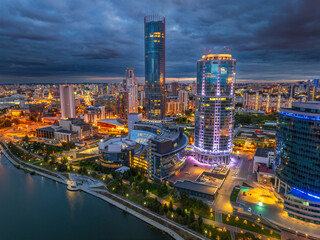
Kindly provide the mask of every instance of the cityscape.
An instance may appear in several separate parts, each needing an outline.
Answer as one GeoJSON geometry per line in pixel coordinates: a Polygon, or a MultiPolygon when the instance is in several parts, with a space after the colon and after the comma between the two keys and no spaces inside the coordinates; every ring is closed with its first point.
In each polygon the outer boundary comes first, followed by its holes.
{"type": "MultiPolygon", "coordinates": [[[[243,39],[234,27],[227,30],[228,21],[218,23],[223,30],[212,30],[214,34],[231,34],[220,38],[205,32],[207,28],[197,25],[198,19],[213,27],[212,18],[199,12],[213,10],[218,1],[200,1],[136,2],[86,3],[79,1],[81,8],[70,3],[27,1],[21,5],[5,0],[2,23],[5,27],[0,32],[3,59],[0,63],[0,197],[1,214],[0,239],[158,239],[273,240],[320,239],[320,35],[319,1],[294,1],[288,5],[274,2],[266,4],[265,10],[247,10],[253,27],[257,14],[271,22],[275,9],[288,10],[269,37],[276,39],[282,34],[280,29],[296,24],[299,31],[288,37],[286,44],[292,48],[286,52],[273,42],[264,46],[265,52],[257,52],[264,48],[249,39],[245,48],[233,38],[243,39]],[[103,26],[94,27],[81,21],[75,25],[70,16],[87,16],[87,11],[94,15],[105,14],[109,32],[120,35],[129,29],[127,40],[108,35],[105,40],[97,39],[90,44],[90,52],[81,47],[81,54],[77,53],[78,29],[89,42],[95,37],[89,33],[102,31],[103,26]],[[56,40],[48,31],[55,31],[53,23],[71,25],[70,29],[56,29],[57,37],[65,38],[65,43],[47,50],[56,40]],[[33,19],[35,26],[17,27],[19,33],[12,33],[12,26],[22,18],[33,19]],[[118,54],[122,45],[130,45],[132,40],[139,43],[141,54],[131,57],[137,50],[126,47],[118,54]],[[313,54],[309,55],[312,47],[299,47],[299,39],[307,36],[313,44],[313,54]],[[199,44],[200,33],[209,39],[199,44]],[[156,13],[151,14],[143,8],[145,4],[156,13]],[[58,60],[55,54],[61,50],[65,53],[58,60]],[[189,18],[195,21],[187,27],[189,18]],[[43,25],[48,27],[42,36],[43,25]],[[74,45],[66,40],[71,36],[74,45]],[[31,11],[32,5],[40,9],[31,11]],[[121,15],[121,11],[127,12],[128,16],[121,15]],[[101,43],[105,48],[100,52],[101,43]]],[[[221,16],[230,17],[232,12],[241,8],[240,3],[226,1],[229,9],[218,6],[221,16]]],[[[263,0],[252,3],[243,3],[245,7],[263,6],[263,0]]],[[[254,29],[240,33],[253,35],[254,29]]],[[[244,18],[239,17],[239,29],[244,18]]]]}

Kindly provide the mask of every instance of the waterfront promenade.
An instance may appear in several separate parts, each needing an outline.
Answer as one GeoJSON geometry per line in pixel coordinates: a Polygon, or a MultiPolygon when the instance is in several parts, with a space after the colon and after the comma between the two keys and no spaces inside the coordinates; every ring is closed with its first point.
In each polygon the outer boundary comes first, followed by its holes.
{"type": "MultiPolygon", "coordinates": [[[[182,231],[185,232],[186,236],[189,235],[189,238],[182,237],[177,233],[173,230],[150,218],[128,207],[102,194],[98,193],[102,189],[91,189],[89,185],[85,185],[80,188],[83,192],[85,192],[101,199],[113,205],[134,216],[159,229],[165,232],[169,235],[175,239],[180,240],[185,239],[208,239],[193,231],[186,228],[182,227],[178,224],[166,219],[162,217],[157,216],[148,210],[141,207],[124,199],[121,200],[126,202],[126,203],[139,209],[147,214],[151,214],[155,217],[167,222],[167,224],[171,225],[178,228],[182,231]]],[[[18,166],[21,168],[39,175],[45,177],[63,184],[68,185],[68,181],[66,177],[59,173],[48,170],[31,164],[20,160],[20,163],[16,156],[14,160],[8,153],[10,150],[4,148],[2,144],[0,144],[1,151],[5,156],[14,166],[18,166]]],[[[120,198],[107,190],[104,191],[116,198],[120,198]]],[[[96,185],[92,185],[92,187],[97,187],[96,185]]],[[[91,180],[99,181],[95,179],[91,180]]]]}

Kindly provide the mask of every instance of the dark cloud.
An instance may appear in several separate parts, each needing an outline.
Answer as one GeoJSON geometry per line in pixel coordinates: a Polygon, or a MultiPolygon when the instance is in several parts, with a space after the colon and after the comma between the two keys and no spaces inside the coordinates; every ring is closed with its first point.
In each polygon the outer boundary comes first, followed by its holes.
{"type": "Polygon", "coordinates": [[[171,78],[191,78],[196,76],[196,61],[201,58],[204,48],[217,48],[229,47],[233,55],[237,60],[237,75],[238,79],[273,80],[309,79],[320,76],[320,16],[318,12],[320,8],[320,0],[248,0],[244,1],[232,0],[219,1],[215,0],[170,0],[156,1],[144,0],[138,1],[116,0],[109,1],[101,0],[56,1],[52,0],[45,1],[37,0],[3,0],[1,4],[0,35],[0,81],[50,81],[70,79],[88,79],[96,77],[122,77],[126,67],[135,67],[137,77],[144,77],[144,58],[143,17],[147,14],[157,13],[166,17],[166,77],[171,78]]]}

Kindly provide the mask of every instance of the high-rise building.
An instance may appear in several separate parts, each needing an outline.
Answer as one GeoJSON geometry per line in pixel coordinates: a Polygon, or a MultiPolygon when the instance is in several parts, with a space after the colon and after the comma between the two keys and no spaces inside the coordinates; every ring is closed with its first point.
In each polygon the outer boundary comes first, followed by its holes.
{"type": "Polygon", "coordinates": [[[138,111],[138,89],[137,82],[134,76],[134,68],[127,68],[126,73],[126,78],[125,83],[126,81],[125,88],[126,86],[125,90],[127,91],[128,95],[128,114],[133,113],[137,113],[138,111]]]}
{"type": "Polygon", "coordinates": [[[60,95],[61,113],[61,117],[62,119],[69,118],[75,118],[76,116],[75,102],[74,91],[74,87],[71,85],[60,85],[59,90],[60,88],[60,95]]]}
{"type": "Polygon", "coordinates": [[[230,159],[232,139],[234,100],[235,70],[236,60],[232,58],[231,54],[208,54],[202,56],[202,59],[197,61],[197,89],[195,113],[195,143],[194,147],[195,151],[195,158],[200,162],[211,164],[218,163],[228,163],[230,159]]]}
{"type": "Polygon", "coordinates": [[[189,109],[189,94],[188,92],[184,90],[181,90],[177,93],[179,93],[179,102],[182,103],[183,107],[183,112],[184,112],[189,109]]]}
{"type": "Polygon", "coordinates": [[[146,90],[145,88],[146,96],[146,118],[150,120],[160,120],[164,119],[165,115],[165,106],[166,108],[165,99],[165,18],[163,17],[153,15],[151,16],[147,16],[144,18],[145,32],[145,78],[146,90]]]}
{"type": "Polygon", "coordinates": [[[117,105],[116,109],[117,111],[117,115],[122,119],[127,119],[128,115],[128,93],[125,91],[118,91],[116,94],[117,102],[116,106],[117,105]]]}
{"type": "Polygon", "coordinates": [[[178,94],[178,89],[179,87],[178,82],[174,81],[173,83],[172,81],[172,95],[177,96],[178,94]]]}
{"type": "Polygon", "coordinates": [[[320,102],[293,102],[291,108],[284,108],[280,109],[278,121],[277,144],[275,161],[274,166],[276,170],[276,176],[275,187],[277,191],[284,194],[284,210],[292,217],[313,223],[320,224],[320,142],[320,102]]]}

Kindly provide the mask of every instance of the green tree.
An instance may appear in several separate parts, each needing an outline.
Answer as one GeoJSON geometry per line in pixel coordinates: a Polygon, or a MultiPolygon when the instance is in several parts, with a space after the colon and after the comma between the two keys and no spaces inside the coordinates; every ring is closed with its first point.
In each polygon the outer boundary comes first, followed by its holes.
{"type": "Polygon", "coordinates": [[[61,158],[61,162],[62,164],[66,164],[68,161],[68,157],[65,155],[64,154],[61,158]]]}
{"type": "Polygon", "coordinates": [[[43,162],[48,162],[49,161],[49,157],[48,154],[46,154],[43,159],[45,161],[43,162]]]}
{"type": "Polygon", "coordinates": [[[191,209],[189,216],[190,223],[191,223],[195,221],[195,215],[193,209],[191,209]]]}
{"type": "Polygon", "coordinates": [[[198,218],[198,225],[201,227],[203,223],[203,220],[201,214],[198,218]]]}
{"type": "Polygon", "coordinates": [[[168,208],[167,204],[164,204],[163,206],[163,210],[166,214],[167,213],[169,209],[168,208]]]}
{"type": "Polygon", "coordinates": [[[172,199],[169,204],[169,211],[172,212],[173,212],[173,204],[172,199]]]}

